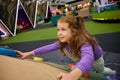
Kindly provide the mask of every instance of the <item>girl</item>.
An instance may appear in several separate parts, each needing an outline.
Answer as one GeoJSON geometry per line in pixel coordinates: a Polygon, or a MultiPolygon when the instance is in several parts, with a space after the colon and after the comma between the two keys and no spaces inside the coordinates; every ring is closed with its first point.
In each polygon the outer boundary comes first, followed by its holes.
{"type": "Polygon", "coordinates": [[[99,46],[97,41],[94,36],[93,36],[86,30],[84,25],[84,21],[81,17],[69,16],[64,16],[59,19],[57,25],[57,34],[59,39],[60,40],[55,43],[51,44],[41,47],[29,52],[23,53],[19,51],[18,52],[22,59],[27,58],[25,57],[36,55],[50,52],[56,50],[60,49],[62,55],[65,55],[69,57],[74,61],[76,61],[76,65],[73,67],[71,72],[67,74],[65,73],[61,73],[57,75],[57,80],[76,80],[81,76],[86,73],[90,71],[91,67],[94,66],[97,72],[98,72],[106,74],[114,75],[116,72],[108,68],[104,67],[103,52],[103,51],[100,46],[99,46]]]}

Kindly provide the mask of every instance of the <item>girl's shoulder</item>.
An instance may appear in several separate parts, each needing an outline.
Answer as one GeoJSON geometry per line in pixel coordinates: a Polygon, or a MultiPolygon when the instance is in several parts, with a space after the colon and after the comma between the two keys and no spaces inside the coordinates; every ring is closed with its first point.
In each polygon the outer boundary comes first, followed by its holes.
{"type": "Polygon", "coordinates": [[[98,44],[94,45],[94,46],[88,43],[84,44],[80,47],[83,48],[91,48],[98,49],[102,47],[98,44]]]}
{"type": "Polygon", "coordinates": [[[88,43],[86,43],[81,46],[83,47],[93,47],[97,48],[98,47],[102,47],[98,44],[95,44],[94,46],[88,43]]]}
{"type": "Polygon", "coordinates": [[[82,48],[83,47],[92,47],[92,45],[88,43],[84,44],[80,47],[82,48]]]}

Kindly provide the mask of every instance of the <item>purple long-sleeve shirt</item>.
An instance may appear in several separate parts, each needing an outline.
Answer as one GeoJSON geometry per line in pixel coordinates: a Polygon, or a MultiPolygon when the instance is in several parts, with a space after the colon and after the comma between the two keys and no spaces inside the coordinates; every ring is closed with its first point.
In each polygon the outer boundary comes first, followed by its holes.
{"type": "MultiPolygon", "coordinates": [[[[95,60],[96,60],[102,56],[103,52],[103,51],[100,46],[97,46],[94,51],[93,53],[93,49],[91,45],[89,44],[85,44],[81,47],[80,52],[81,50],[81,58],[80,59],[75,66],[75,67],[80,69],[84,74],[88,72],[89,72],[89,71],[93,65],[94,61],[95,60]]],[[[39,48],[35,49],[33,54],[35,55],[47,53],[53,51],[60,49],[60,45],[56,43],[52,43],[54,44],[50,44],[39,48]]],[[[68,52],[71,53],[70,46],[68,45],[65,47],[68,52]]]]}

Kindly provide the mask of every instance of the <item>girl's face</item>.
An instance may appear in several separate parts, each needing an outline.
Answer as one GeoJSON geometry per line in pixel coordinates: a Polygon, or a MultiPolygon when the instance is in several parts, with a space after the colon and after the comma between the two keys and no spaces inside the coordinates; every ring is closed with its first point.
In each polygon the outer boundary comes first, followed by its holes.
{"type": "Polygon", "coordinates": [[[58,22],[57,27],[58,32],[57,33],[58,37],[61,42],[65,42],[69,43],[71,39],[72,37],[73,39],[72,34],[72,32],[70,28],[69,27],[68,23],[64,22],[58,22]]]}

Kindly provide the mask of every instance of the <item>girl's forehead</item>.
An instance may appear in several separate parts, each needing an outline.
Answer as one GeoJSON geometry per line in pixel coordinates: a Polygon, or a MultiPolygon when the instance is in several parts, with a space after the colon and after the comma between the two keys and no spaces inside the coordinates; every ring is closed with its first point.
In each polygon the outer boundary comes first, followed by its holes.
{"type": "Polygon", "coordinates": [[[58,23],[57,28],[69,28],[68,24],[64,23],[66,24],[62,23],[58,23]]]}
{"type": "Polygon", "coordinates": [[[58,22],[57,26],[67,26],[70,25],[66,22],[58,22]]]}
{"type": "Polygon", "coordinates": [[[58,23],[65,24],[63,23],[69,24],[67,22],[63,21],[58,21],[58,23]]]}

